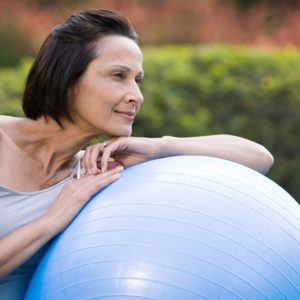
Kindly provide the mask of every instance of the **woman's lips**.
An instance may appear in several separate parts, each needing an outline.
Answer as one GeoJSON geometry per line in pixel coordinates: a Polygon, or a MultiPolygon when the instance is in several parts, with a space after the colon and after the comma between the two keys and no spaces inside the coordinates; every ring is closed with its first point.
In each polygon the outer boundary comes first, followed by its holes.
{"type": "Polygon", "coordinates": [[[135,116],[135,112],[127,111],[114,111],[117,113],[121,116],[129,120],[134,120],[135,116]]]}

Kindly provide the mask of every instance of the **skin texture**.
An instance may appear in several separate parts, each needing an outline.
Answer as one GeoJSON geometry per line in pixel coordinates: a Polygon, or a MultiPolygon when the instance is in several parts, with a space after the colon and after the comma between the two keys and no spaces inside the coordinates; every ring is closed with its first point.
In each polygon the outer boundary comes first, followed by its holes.
{"type": "Polygon", "coordinates": [[[19,266],[36,252],[49,240],[64,229],[94,193],[121,177],[122,169],[147,160],[174,155],[205,155],[223,158],[238,162],[265,174],[273,163],[272,155],[262,146],[246,139],[228,135],[186,138],[165,137],[159,138],[138,138],[130,137],[134,118],[144,99],[138,87],[143,75],[141,50],[133,41],[125,37],[117,36],[107,36],[97,42],[97,57],[89,65],[85,73],[70,91],[71,111],[74,123],[62,119],[63,129],[50,117],[42,117],[37,120],[0,116],[0,184],[18,191],[37,191],[52,186],[70,175],[78,158],[78,153],[91,138],[101,135],[111,136],[113,138],[105,142],[88,147],[81,165],[83,170],[81,178],[65,185],[47,212],[41,217],[0,239],[0,276],[4,276],[19,266]]]}
{"type": "Polygon", "coordinates": [[[140,91],[139,84],[143,78],[142,61],[142,54],[136,43],[125,37],[108,36],[104,38],[101,43],[106,47],[102,47],[98,57],[90,63],[85,73],[73,91],[74,105],[72,115],[80,129],[90,133],[94,132],[97,135],[120,136],[128,136],[131,134],[133,121],[136,114],[139,110],[144,99],[140,91]]]}

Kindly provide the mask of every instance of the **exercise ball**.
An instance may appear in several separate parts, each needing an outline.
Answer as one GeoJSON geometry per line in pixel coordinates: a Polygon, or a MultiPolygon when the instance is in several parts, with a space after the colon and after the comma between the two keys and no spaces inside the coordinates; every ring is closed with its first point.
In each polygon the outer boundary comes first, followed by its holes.
{"type": "Polygon", "coordinates": [[[300,208],[296,201],[280,187],[268,178],[242,165],[217,158],[193,156],[177,156],[150,161],[127,169],[118,181],[96,194],[65,231],[53,242],[39,265],[28,289],[26,300],[76,300],[99,299],[112,300],[154,299],[159,300],[240,299],[255,300],[300,299],[300,208]]]}

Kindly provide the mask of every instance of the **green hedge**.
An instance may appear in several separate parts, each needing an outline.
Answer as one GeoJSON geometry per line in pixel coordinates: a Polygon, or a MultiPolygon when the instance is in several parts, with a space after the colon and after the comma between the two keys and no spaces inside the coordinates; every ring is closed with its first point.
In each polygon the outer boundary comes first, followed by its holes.
{"type": "Polygon", "coordinates": [[[169,47],[144,49],[145,62],[144,67],[146,73],[145,82],[142,87],[145,97],[145,101],[136,124],[135,135],[158,136],[166,134],[184,136],[220,133],[227,133],[242,136],[258,142],[266,146],[273,153],[276,163],[268,175],[286,189],[299,201],[300,197],[300,103],[300,52],[292,48],[288,48],[280,50],[261,50],[241,47],[219,46],[202,47],[169,47]]]}
{"type": "Polygon", "coordinates": [[[21,62],[19,66],[15,68],[1,68],[0,71],[0,114],[5,115],[23,116],[20,103],[21,103],[22,92],[24,88],[24,83],[28,72],[32,62],[32,59],[28,58],[24,58],[21,62]]]}
{"type": "MultiPolygon", "coordinates": [[[[135,123],[134,135],[145,136],[158,136],[167,135],[186,136],[225,133],[239,135],[258,142],[266,146],[273,153],[276,163],[268,175],[282,186],[297,199],[300,200],[300,157],[298,153],[300,148],[300,52],[292,48],[288,48],[280,50],[261,50],[243,47],[223,46],[203,46],[199,47],[179,46],[167,46],[159,48],[144,48],[144,67],[146,75],[142,88],[146,100],[135,123]]],[[[8,69],[0,70],[0,113],[20,115],[19,103],[24,77],[31,62],[24,60],[16,70],[8,69]]]]}

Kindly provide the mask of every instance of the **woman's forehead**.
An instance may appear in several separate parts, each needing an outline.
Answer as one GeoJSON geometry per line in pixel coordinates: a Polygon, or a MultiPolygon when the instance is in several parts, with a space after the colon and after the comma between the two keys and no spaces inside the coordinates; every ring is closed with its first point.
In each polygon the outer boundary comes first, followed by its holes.
{"type": "Polygon", "coordinates": [[[142,59],[142,54],[141,50],[137,44],[136,43],[136,42],[124,36],[112,35],[113,36],[108,36],[101,39],[96,47],[96,52],[100,59],[101,58],[106,59],[110,57],[113,58],[122,58],[126,56],[129,57],[140,59],[142,59]]]}
{"type": "Polygon", "coordinates": [[[138,45],[132,40],[126,37],[118,36],[110,36],[104,38],[100,40],[96,50],[97,56],[93,62],[95,65],[98,64],[105,68],[113,68],[122,66],[124,68],[133,69],[136,71],[137,68],[139,72],[142,72],[142,53],[138,45]]]}

